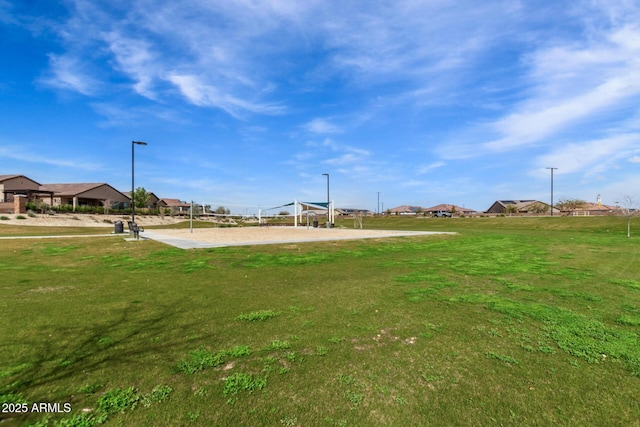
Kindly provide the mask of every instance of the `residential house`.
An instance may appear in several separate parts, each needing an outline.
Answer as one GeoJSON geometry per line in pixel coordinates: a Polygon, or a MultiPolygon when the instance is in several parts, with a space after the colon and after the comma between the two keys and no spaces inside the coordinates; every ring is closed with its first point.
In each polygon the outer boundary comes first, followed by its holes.
{"type": "Polygon", "coordinates": [[[599,203],[585,202],[585,203],[573,209],[562,210],[562,214],[573,216],[593,216],[610,215],[621,214],[621,210],[619,207],[606,205],[599,203]]]}
{"type": "Polygon", "coordinates": [[[25,213],[26,209],[26,202],[38,196],[48,195],[52,204],[52,192],[47,192],[41,188],[41,184],[23,175],[14,174],[12,175],[0,175],[0,212],[5,213],[25,213]],[[25,196],[19,201],[20,196],[25,196]]]}
{"type": "Polygon", "coordinates": [[[417,215],[424,212],[425,209],[423,207],[417,206],[402,205],[394,208],[389,209],[385,212],[396,215],[417,215]]]}
{"type": "Polygon", "coordinates": [[[23,195],[30,199],[34,197],[34,195],[53,194],[42,190],[41,184],[23,175],[0,175],[0,203],[11,202],[14,195],[23,195]]]}
{"type": "Polygon", "coordinates": [[[356,214],[364,216],[371,216],[374,214],[370,210],[353,208],[340,208],[335,210],[340,210],[340,215],[347,216],[356,214]]]}
{"type": "Polygon", "coordinates": [[[427,213],[432,214],[438,211],[444,211],[453,213],[461,215],[471,215],[477,213],[474,210],[466,208],[451,204],[440,204],[423,210],[427,213]]]}
{"type": "MultiPolygon", "coordinates": [[[[527,214],[531,215],[549,213],[551,212],[551,207],[549,204],[535,200],[498,200],[492,204],[490,208],[485,212],[489,214],[508,214],[512,213],[519,214],[527,214]]],[[[560,213],[559,209],[553,207],[553,213],[560,213]]]]}
{"type": "Polygon", "coordinates": [[[178,199],[162,198],[158,200],[157,205],[158,208],[167,208],[171,209],[171,214],[188,214],[191,206],[189,203],[180,200],[178,199]]]}
{"type": "MultiPolygon", "coordinates": [[[[51,206],[55,206],[72,205],[74,211],[80,206],[101,206],[110,208],[128,206],[130,201],[129,197],[106,183],[70,183],[66,184],[43,184],[40,188],[40,192],[53,193],[51,206]]],[[[46,203],[48,200],[42,200],[46,203]]]]}

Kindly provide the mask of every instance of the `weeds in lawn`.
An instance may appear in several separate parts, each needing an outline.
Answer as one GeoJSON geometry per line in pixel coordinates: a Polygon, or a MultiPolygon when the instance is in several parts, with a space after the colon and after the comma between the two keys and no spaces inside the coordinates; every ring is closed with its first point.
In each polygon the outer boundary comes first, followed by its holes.
{"type": "Polygon", "coordinates": [[[565,309],[534,303],[518,302],[495,296],[479,295],[468,295],[460,297],[452,298],[451,301],[484,302],[488,308],[518,319],[526,317],[543,322],[547,337],[555,341],[559,348],[576,357],[582,358],[590,363],[596,363],[604,361],[608,356],[624,361],[633,373],[637,372],[640,368],[640,342],[638,334],[614,329],[605,326],[602,322],[588,318],[565,309]]]}
{"type": "Polygon", "coordinates": [[[616,322],[623,325],[632,326],[640,326],[640,317],[626,315],[622,315],[616,319],[616,322]]]}
{"type": "Polygon", "coordinates": [[[237,358],[250,355],[251,351],[249,347],[244,345],[240,346],[236,346],[229,350],[223,350],[213,353],[203,348],[189,352],[186,358],[180,361],[177,366],[178,371],[189,374],[193,374],[197,372],[208,368],[220,366],[224,364],[228,357],[237,358]]]}
{"type": "Polygon", "coordinates": [[[225,379],[224,382],[223,394],[227,399],[227,403],[234,404],[236,400],[235,396],[241,392],[245,391],[251,393],[256,390],[262,390],[267,384],[267,378],[256,378],[254,375],[245,373],[234,373],[225,379]]]}
{"type": "Polygon", "coordinates": [[[236,346],[231,349],[232,350],[224,351],[225,356],[226,355],[232,357],[237,358],[250,355],[251,352],[249,347],[245,345],[240,345],[242,346],[236,346]]]}
{"type": "Polygon", "coordinates": [[[173,388],[169,386],[158,386],[152,390],[149,394],[144,395],[141,400],[143,406],[148,407],[155,403],[159,403],[168,400],[170,394],[173,392],[173,388]]]}
{"type": "Polygon", "coordinates": [[[506,364],[511,365],[516,365],[520,363],[514,358],[506,355],[497,354],[493,352],[487,352],[485,356],[489,359],[493,359],[498,360],[506,364]]]}
{"type": "Polygon", "coordinates": [[[289,341],[273,340],[266,349],[272,351],[286,350],[291,348],[291,345],[289,341]]]}
{"type": "Polygon", "coordinates": [[[224,363],[224,353],[220,353],[214,354],[203,348],[192,351],[188,353],[187,358],[178,363],[177,368],[180,372],[192,374],[207,368],[219,366],[224,363]]]}
{"type": "Polygon", "coordinates": [[[293,427],[298,425],[298,420],[296,416],[287,416],[280,420],[280,422],[281,424],[287,427],[293,427]]]}
{"type": "Polygon", "coordinates": [[[97,410],[102,413],[108,415],[124,412],[135,408],[141,397],[138,393],[137,389],[133,387],[123,389],[117,388],[109,391],[102,396],[99,400],[97,410]]]}
{"type": "Polygon", "coordinates": [[[325,356],[327,355],[329,351],[328,347],[324,346],[320,346],[316,347],[316,351],[315,354],[319,356],[325,356]]]}
{"type": "Polygon", "coordinates": [[[100,390],[104,388],[106,386],[103,384],[98,383],[96,384],[89,384],[82,387],[78,389],[78,393],[89,395],[93,394],[100,390]]]}
{"type": "Polygon", "coordinates": [[[339,383],[346,385],[351,385],[356,383],[355,379],[350,375],[340,374],[338,374],[336,378],[339,383]]]}
{"type": "Polygon", "coordinates": [[[7,392],[9,393],[0,394],[0,404],[2,405],[14,403],[12,404],[28,404],[29,402],[19,393],[7,392]]]}
{"type": "Polygon", "coordinates": [[[640,281],[629,279],[610,279],[610,283],[621,286],[631,289],[636,290],[640,290],[640,281]]]}
{"type": "Polygon", "coordinates": [[[186,273],[192,273],[192,272],[204,269],[209,269],[214,268],[209,265],[209,258],[199,258],[197,259],[188,261],[183,264],[184,269],[182,270],[186,273]]]}
{"type": "Polygon", "coordinates": [[[364,398],[364,394],[351,390],[345,390],[344,395],[351,404],[354,407],[356,407],[363,403],[364,398]]]}
{"type": "Polygon", "coordinates": [[[244,313],[239,315],[235,320],[258,321],[262,321],[270,319],[279,316],[281,312],[277,312],[273,310],[260,310],[262,311],[257,311],[249,313],[244,313]]]}

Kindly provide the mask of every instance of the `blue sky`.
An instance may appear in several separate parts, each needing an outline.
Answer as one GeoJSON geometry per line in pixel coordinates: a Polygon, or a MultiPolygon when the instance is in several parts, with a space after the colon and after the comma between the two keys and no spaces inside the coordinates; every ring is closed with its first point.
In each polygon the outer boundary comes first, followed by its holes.
{"type": "Polygon", "coordinates": [[[136,184],[160,196],[226,206],[237,212],[279,205],[293,200],[318,201],[326,199],[326,176],[330,174],[331,197],[338,206],[377,209],[378,194],[384,209],[406,204],[428,207],[445,202],[484,211],[497,199],[550,199],[550,167],[554,167],[554,198],[577,198],[610,204],[640,193],[640,4],[634,0],[546,1],[408,0],[404,1],[262,0],[135,0],[43,2],[0,0],[0,174],[24,174],[42,183],[107,182],[123,192],[131,189],[131,140],[147,141],[148,146],[136,146],[136,184]]]}

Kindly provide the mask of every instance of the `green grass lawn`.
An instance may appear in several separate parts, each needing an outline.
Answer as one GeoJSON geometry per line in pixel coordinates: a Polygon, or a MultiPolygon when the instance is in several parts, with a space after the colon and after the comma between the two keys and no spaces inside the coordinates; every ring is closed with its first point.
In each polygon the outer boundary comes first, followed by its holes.
{"type": "MultiPolygon", "coordinates": [[[[74,426],[109,425],[297,426],[450,425],[640,425],[640,237],[627,239],[625,218],[412,218],[364,219],[367,228],[458,231],[455,235],[222,248],[183,251],[151,241],[126,242],[120,238],[4,240],[0,243],[0,399],[0,425],[74,426]],[[47,414],[33,412],[33,404],[50,403],[47,414]],[[26,415],[6,412],[27,407],[26,415]]],[[[0,225],[0,234],[22,234],[0,225]]],[[[345,219],[337,224],[352,228],[353,222],[345,219]]]]}

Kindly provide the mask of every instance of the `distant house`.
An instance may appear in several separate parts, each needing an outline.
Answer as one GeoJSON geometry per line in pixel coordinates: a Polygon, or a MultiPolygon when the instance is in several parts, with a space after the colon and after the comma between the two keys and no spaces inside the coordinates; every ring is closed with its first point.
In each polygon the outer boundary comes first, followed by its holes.
{"type": "Polygon", "coordinates": [[[619,207],[589,202],[587,202],[573,209],[562,210],[562,214],[573,216],[591,216],[610,215],[622,213],[619,207]]]}
{"type": "Polygon", "coordinates": [[[189,203],[180,200],[178,199],[162,198],[158,200],[157,205],[160,208],[170,208],[172,211],[172,213],[182,214],[183,213],[188,213],[191,206],[189,203]]]}
{"type": "Polygon", "coordinates": [[[374,214],[370,210],[353,208],[338,208],[340,209],[336,209],[336,211],[340,210],[340,215],[347,216],[357,214],[365,216],[371,216],[374,214]]]}
{"type": "Polygon", "coordinates": [[[416,206],[403,205],[393,208],[389,209],[385,212],[389,212],[390,214],[401,215],[416,215],[425,211],[424,207],[416,206]]]}
{"type": "MultiPolygon", "coordinates": [[[[40,193],[45,193],[52,194],[51,201],[52,206],[72,205],[74,211],[80,206],[89,206],[118,207],[129,204],[130,200],[128,196],[122,193],[106,183],[67,183],[63,184],[43,184],[40,188],[40,193]]],[[[40,196],[43,202],[47,203],[48,201],[40,196]]]]}
{"type": "Polygon", "coordinates": [[[430,214],[439,211],[444,211],[459,214],[470,215],[476,213],[476,211],[455,205],[451,204],[440,204],[429,208],[425,208],[424,211],[430,214]]]}
{"type": "MultiPolygon", "coordinates": [[[[535,200],[498,200],[492,204],[490,208],[485,212],[491,214],[507,214],[511,213],[522,214],[542,214],[551,212],[551,207],[549,204],[535,200]]],[[[553,213],[560,213],[560,210],[553,208],[553,213]]]]}

